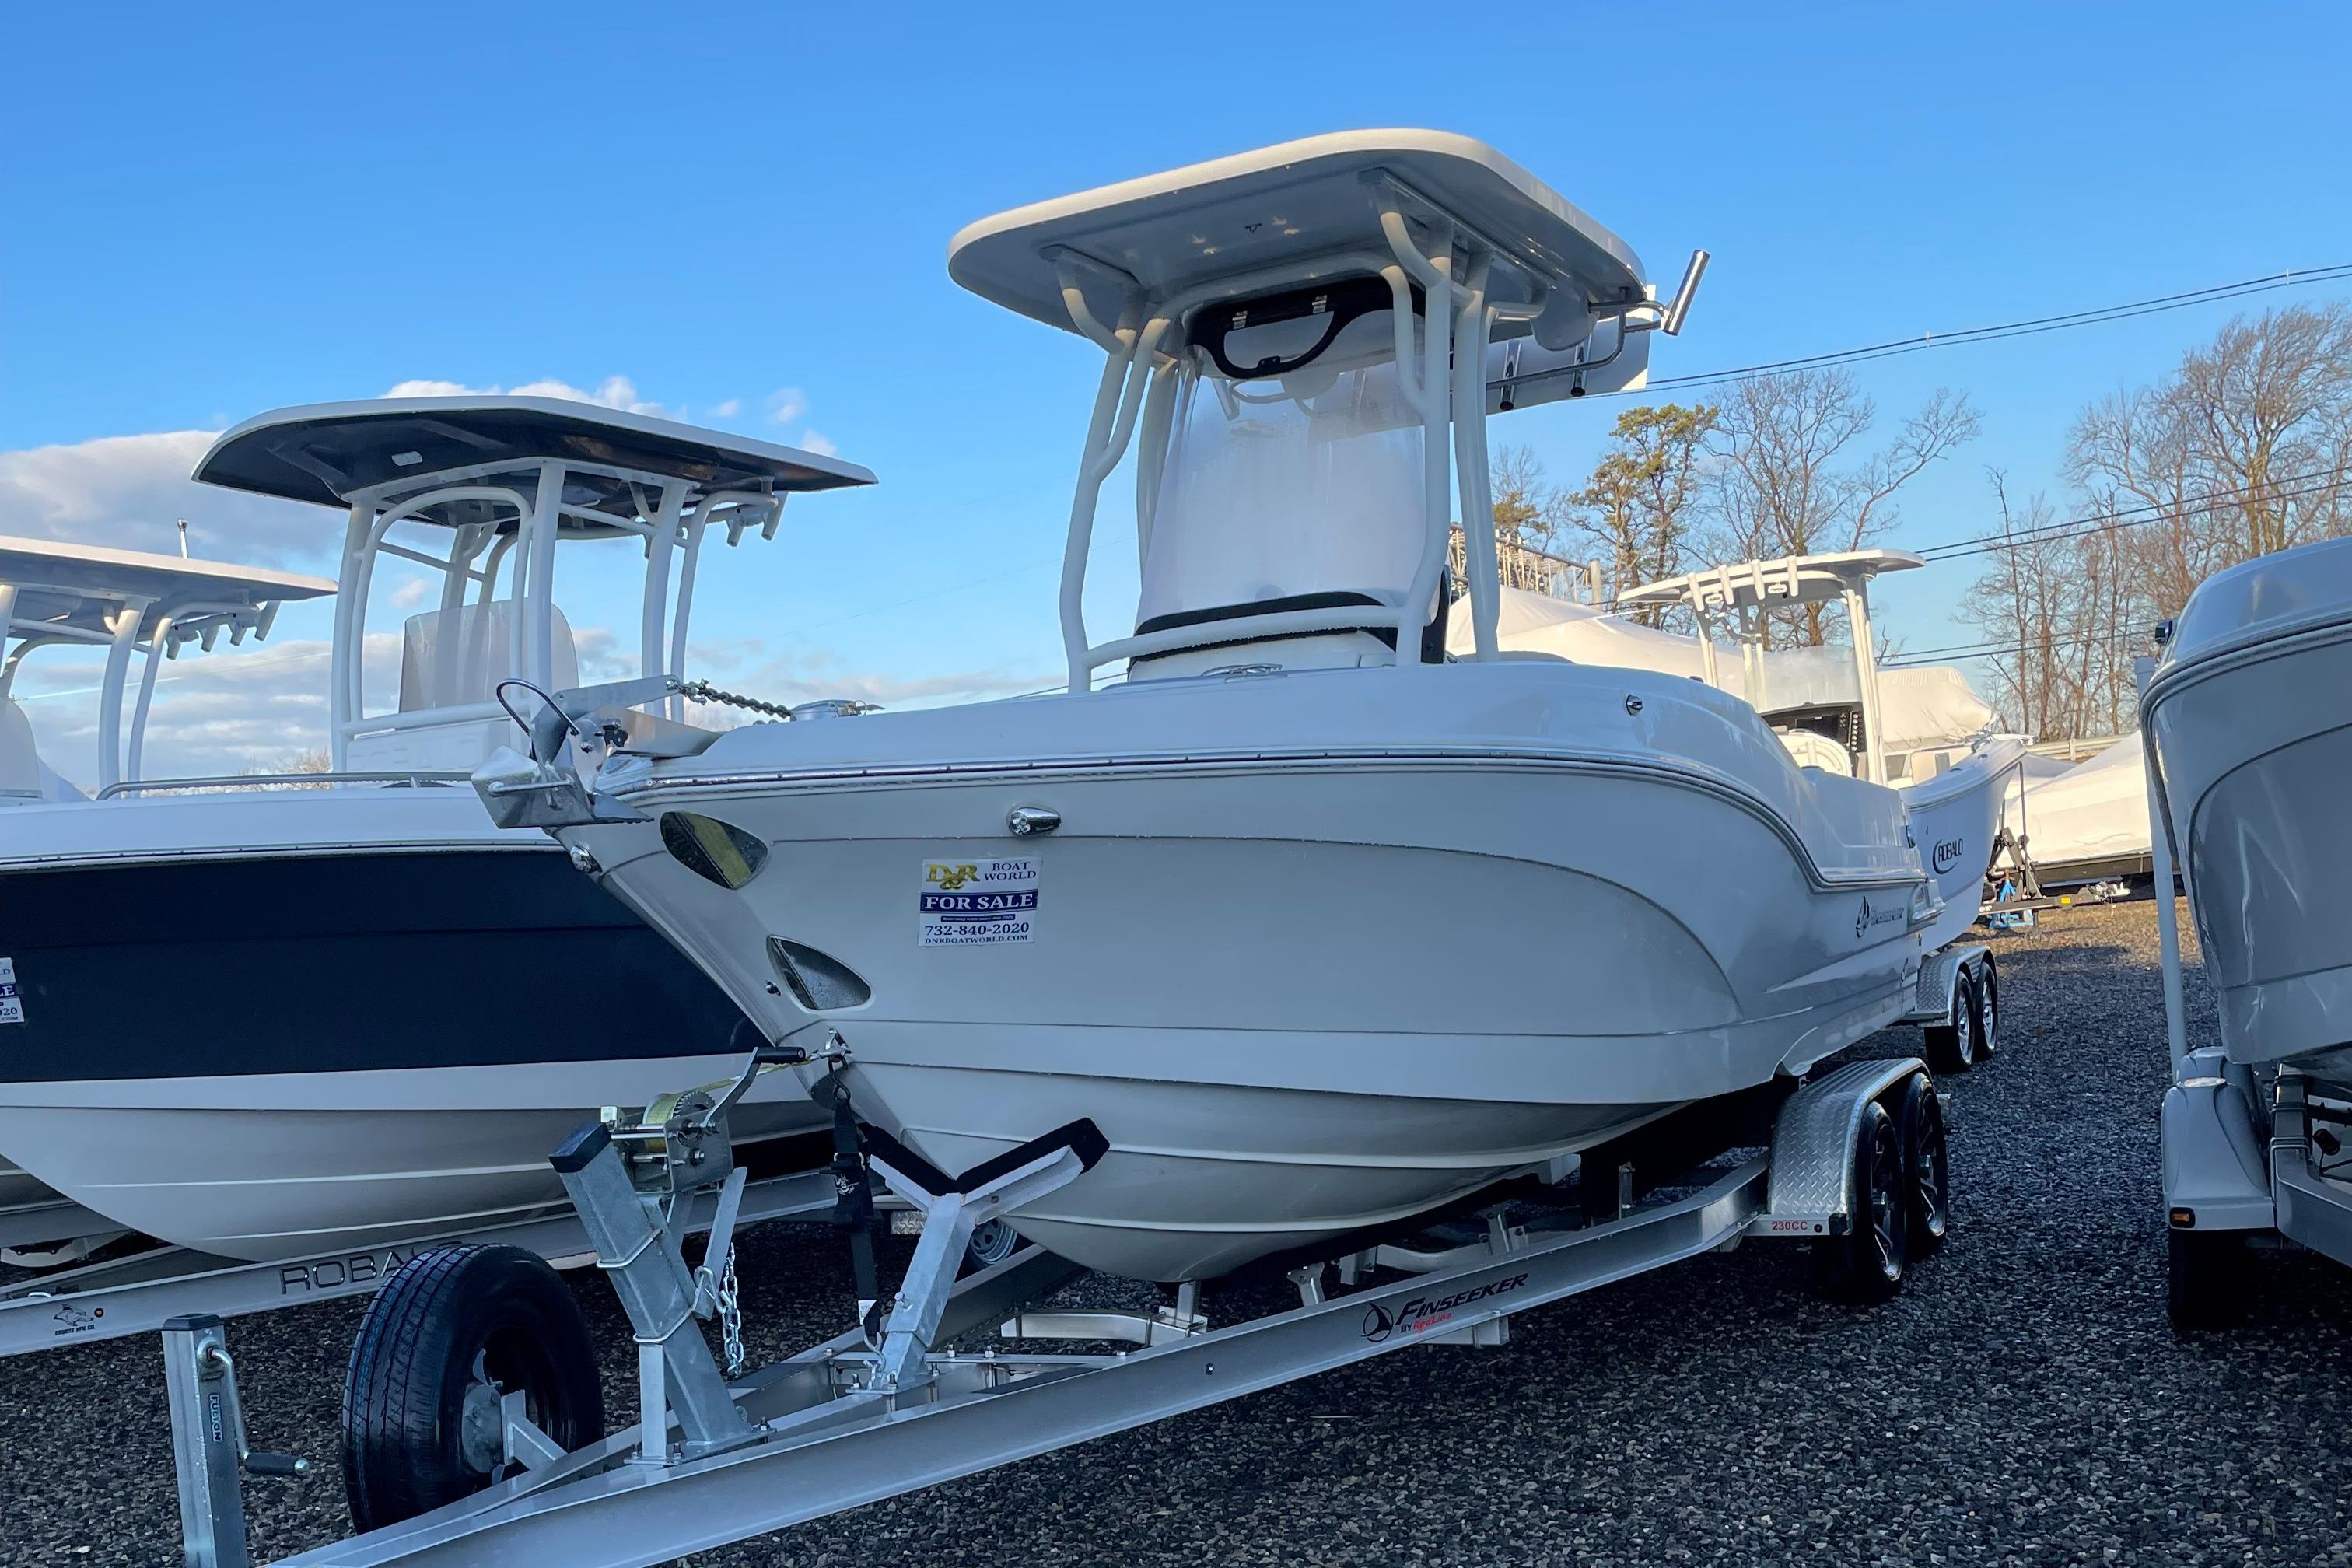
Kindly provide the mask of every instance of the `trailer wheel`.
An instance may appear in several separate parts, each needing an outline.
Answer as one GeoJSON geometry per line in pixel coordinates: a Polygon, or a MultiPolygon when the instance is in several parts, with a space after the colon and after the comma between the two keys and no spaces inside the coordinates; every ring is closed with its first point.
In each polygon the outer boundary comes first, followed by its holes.
{"type": "Polygon", "coordinates": [[[1850,1223],[1846,1233],[1814,1244],[1819,1285],[1832,1300],[1872,1304],[1890,1299],[1901,1283],[1908,1258],[1909,1209],[1901,1135],[1884,1106],[1873,1101],[1864,1109],[1850,1155],[1850,1223]]]}
{"type": "Polygon", "coordinates": [[[1979,1059],[1990,1058],[2000,1048],[1999,982],[1993,958],[1989,952],[1979,966],[1976,987],[1978,1001],[1976,1019],[1977,1026],[1978,1053],[1979,1059]]]}
{"type": "Polygon", "coordinates": [[[531,1420],[567,1452],[601,1439],[604,1427],[602,1389],[587,1324],[569,1288],[541,1258],[516,1247],[469,1245],[427,1249],[400,1267],[370,1304],[358,1333],[347,1373],[342,1411],[342,1460],[353,1525],[363,1532],[431,1510],[488,1486],[504,1474],[500,1395],[520,1390],[531,1420]]]}
{"type": "Polygon", "coordinates": [[[2241,1317],[2244,1304],[2243,1269],[2247,1261],[2242,1232],[2200,1232],[2174,1229],[2168,1230],[2168,1315],[2173,1327],[2183,1331],[2228,1328],[2241,1317]]]}
{"type": "Polygon", "coordinates": [[[1941,1248],[1948,1231],[1949,1181],[1946,1132],[1941,1102],[1925,1074],[1914,1074],[1901,1088],[1896,1118],[1905,1159],[1910,1250],[1923,1258],[1941,1248]]]}
{"type": "Polygon", "coordinates": [[[1010,1225],[1002,1219],[991,1219],[975,1227],[967,1242],[966,1254],[968,1262],[975,1268],[985,1268],[1003,1262],[1013,1256],[1021,1245],[1020,1237],[1010,1225]]]}
{"type": "Polygon", "coordinates": [[[1922,1032],[1931,1068],[1940,1073],[1954,1074],[1966,1071],[1979,1061],[1980,1055],[1977,1029],[1979,1015],[1974,978],[1964,969],[1956,977],[1948,1018],[1945,1023],[1926,1027],[1922,1032]]]}

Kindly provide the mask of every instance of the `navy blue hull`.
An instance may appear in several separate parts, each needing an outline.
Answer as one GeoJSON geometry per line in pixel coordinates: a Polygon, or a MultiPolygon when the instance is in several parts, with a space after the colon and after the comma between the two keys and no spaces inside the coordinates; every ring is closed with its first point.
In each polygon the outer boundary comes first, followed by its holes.
{"type": "Polygon", "coordinates": [[[702,973],[552,847],[328,855],[26,869],[0,873],[0,956],[13,960],[25,1021],[0,1025],[0,1083],[410,1068],[684,1056],[726,1050],[743,1016],[702,973]],[[608,1001],[610,1013],[582,1016],[608,1001]]]}

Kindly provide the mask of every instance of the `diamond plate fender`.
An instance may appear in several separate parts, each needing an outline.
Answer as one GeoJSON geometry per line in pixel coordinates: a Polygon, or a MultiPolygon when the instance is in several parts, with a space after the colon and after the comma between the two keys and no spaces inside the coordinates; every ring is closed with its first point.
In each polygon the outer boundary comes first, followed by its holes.
{"type": "Polygon", "coordinates": [[[1850,1152],[1864,1108],[1885,1091],[1927,1069],[1916,1058],[1852,1063],[1799,1089],[1780,1109],[1773,1129],[1765,1211],[1749,1223],[1748,1236],[1800,1238],[1844,1234],[1851,1221],[1850,1152]]]}

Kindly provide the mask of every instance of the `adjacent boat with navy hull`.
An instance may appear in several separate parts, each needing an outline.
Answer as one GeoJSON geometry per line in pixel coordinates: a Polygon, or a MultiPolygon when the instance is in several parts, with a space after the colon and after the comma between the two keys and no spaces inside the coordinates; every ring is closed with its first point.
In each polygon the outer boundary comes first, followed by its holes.
{"type": "MultiPolygon", "coordinates": [[[[141,782],[98,801],[0,813],[0,953],[11,958],[24,1013],[0,1060],[0,1151],[68,1197],[131,1228],[215,1255],[268,1260],[496,1225],[562,1205],[547,1152],[603,1105],[640,1106],[670,1090],[733,1075],[749,1038],[741,1012],[689,962],[574,869],[543,834],[497,829],[463,784],[466,771],[530,713],[529,691],[576,683],[578,655],[554,593],[556,562],[599,540],[634,542],[645,557],[641,667],[662,679],[661,710],[679,714],[688,608],[706,540],[772,536],[789,494],[871,482],[855,464],[637,416],[530,396],[385,400],[278,411],[230,430],[199,464],[198,479],[332,508],[347,521],[331,663],[331,771],[281,778],[141,782]],[[370,707],[362,682],[365,609],[376,565],[392,555],[441,573],[441,599],[405,622],[397,705],[370,707]],[[560,997],[515,982],[562,975],[560,997]]],[[[756,1087],[737,1123],[749,1143],[816,1131],[824,1120],[795,1083],[772,1079],[756,1087]]]]}
{"type": "MultiPolygon", "coordinates": [[[[88,803],[88,795],[44,757],[23,700],[62,696],[62,691],[26,692],[19,680],[29,660],[37,668],[50,658],[46,649],[105,651],[98,702],[56,726],[79,739],[79,713],[88,712],[92,751],[79,754],[76,772],[96,788],[110,788],[142,776],[154,691],[163,665],[215,650],[225,636],[231,648],[267,640],[283,604],[331,595],[333,584],[304,574],[59,540],[0,537],[0,844],[9,840],[15,814],[27,808],[88,803]]],[[[122,1234],[123,1226],[55,1191],[13,1163],[0,1143],[0,1261],[42,1268],[74,1262],[122,1234]]],[[[11,886],[0,902],[0,1063],[38,1064],[44,1054],[32,1037],[43,1011],[18,993],[40,966],[31,963],[21,984],[16,968],[27,960],[28,942],[60,914],[37,888],[11,886]]],[[[26,818],[35,827],[28,839],[47,836],[52,816],[26,818]]],[[[102,1026],[109,1039],[129,1025],[119,1011],[102,1026]]],[[[117,978],[95,993],[111,998],[123,994],[117,978]]]]}

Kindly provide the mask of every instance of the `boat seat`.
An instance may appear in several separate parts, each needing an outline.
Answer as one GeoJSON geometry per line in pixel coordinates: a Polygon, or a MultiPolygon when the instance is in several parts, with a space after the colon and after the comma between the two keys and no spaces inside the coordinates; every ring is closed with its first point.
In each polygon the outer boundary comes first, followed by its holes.
{"type": "MultiPolygon", "coordinates": [[[[1299,668],[1342,668],[1394,664],[1396,635],[1392,626],[1368,625],[1360,628],[1255,635],[1248,625],[1255,617],[1286,611],[1361,606],[1371,612],[1387,612],[1399,595],[1383,596],[1358,591],[1343,590],[1296,595],[1160,615],[1138,622],[1137,636],[1197,626],[1201,640],[1187,647],[1132,660],[1129,679],[1153,679],[1196,674],[1212,668],[1250,661],[1299,668]],[[1267,650],[1263,659],[1248,656],[1255,649],[1267,650]]],[[[1420,638],[1421,663],[1446,662],[1445,643],[1451,596],[1442,583],[1433,612],[1420,638]]]]}
{"type": "Polygon", "coordinates": [[[1774,731],[1786,750],[1801,767],[1817,768],[1833,774],[1852,776],[1854,772],[1853,754],[1832,739],[1810,729],[1791,728],[1774,731]]]}
{"type": "Polygon", "coordinates": [[[0,699],[0,806],[39,803],[47,797],[44,785],[44,771],[36,748],[32,728],[25,712],[13,700],[0,699]]]}
{"type": "MultiPolygon", "coordinates": [[[[514,672],[513,631],[520,609],[512,600],[494,600],[425,612],[409,617],[404,626],[398,712],[402,719],[375,732],[354,735],[346,744],[346,766],[359,771],[471,770],[499,746],[515,742],[514,724],[502,714],[486,715],[464,710],[495,700],[498,683],[514,672]],[[436,723],[431,715],[448,710],[448,718],[436,723]]],[[[580,684],[576,639],[560,608],[551,607],[551,687],[558,690],[580,684]]]]}

